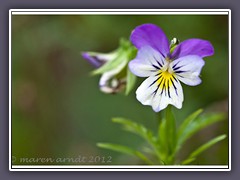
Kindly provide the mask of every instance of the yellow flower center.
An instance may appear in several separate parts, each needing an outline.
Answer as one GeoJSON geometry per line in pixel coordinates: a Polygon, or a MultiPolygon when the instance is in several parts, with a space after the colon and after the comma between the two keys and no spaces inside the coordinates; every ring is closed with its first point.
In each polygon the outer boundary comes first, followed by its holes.
{"type": "Polygon", "coordinates": [[[169,93],[169,88],[173,86],[173,83],[175,79],[175,77],[174,73],[170,71],[169,73],[169,69],[165,70],[159,70],[158,80],[157,83],[159,87],[159,89],[161,89],[163,93],[165,90],[165,93],[169,93]]]}
{"type": "Polygon", "coordinates": [[[167,79],[168,81],[172,76],[172,74],[167,71],[163,71],[162,74],[163,78],[167,79]]]}

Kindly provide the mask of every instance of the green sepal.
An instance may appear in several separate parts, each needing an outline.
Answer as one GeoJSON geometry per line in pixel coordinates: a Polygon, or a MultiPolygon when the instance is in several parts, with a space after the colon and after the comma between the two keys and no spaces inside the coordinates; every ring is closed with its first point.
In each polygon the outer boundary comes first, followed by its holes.
{"type": "Polygon", "coordinates": [[[128,67],[127,72],[127,81],[125,95],[128,95],[131,91],[133,88],[136,82],[137,78],[129,69],[128,67]]]}
{"type": "Polygon", "coordinates": [[[128,61],[127,56],[122,49],[119,49],[117,53],[118,54],[116,58],[110,61],[108,61],[103,65],[99,68],[95,70],[90,74],[95,75],[102,74],[106,72],[107,72],[116,68],[121,64],[124,63],[124,64],[123,68],[127,63],[128,61]]]}
{"type": "MultiPolygon", "coordinates": [[[[95,70],[90,74],[95,75],[102,74],[106,72],[107,72],[116,68],[121,64],[124,63],[123,69],[125,67],[130,59],[129,59],[131,55],[134,48],[133,47],[129,41],[123,38],[121,39],[120,40],[119,47],[111,53],[108,54],[114,54],[114,56],[115,58],[106,62],[104,65],[99,68],[95,70]]],[[[93,54],[97,56],[97,53],[93,54]]]]}

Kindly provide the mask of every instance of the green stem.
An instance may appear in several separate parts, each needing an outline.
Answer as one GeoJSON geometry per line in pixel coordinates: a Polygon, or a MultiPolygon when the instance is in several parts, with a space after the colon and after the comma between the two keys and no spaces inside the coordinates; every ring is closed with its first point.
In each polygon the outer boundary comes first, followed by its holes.
{"type": "MultiPolygon", "coordinates": [[[[162,144],[161,139],[159,134],[157,137],[156,144],[154,146],[154,150],[158,158],[160,164],[164,165],[166,163],[163,160],[163,156],[164,156],[162,152],[163,151],[162,148],[162,144]]],[[[162,111],[161,111],[157,113],[156,114],[156,120],[158,129],[158,133],[160,133],[161,126],[163,122],[163,119],[164,115],[162,111]]]]}
{"type": "Polygon", "coordinates": [[[176,126],[175,119],[172,112],[171,106],[169,105],[165,110],[160,113],[157,114],[158,120],[158,128],[159,126],[158,132],[157,147],[155,150],[156,154],[157,154],[160,161],[160,162],[164,162],[164,164],[170,165],[174,164],[175,159],[175,155],[174,151],[176,146],[176,126]]]}
{"type": "Polygon", "coordinates": [[[169,105],[166,109],[165,115],[166,121],[166,131],[167,145],[166,143],[167,149],[167,160],[166,160],[168,164],[174,164],[175,158],[175,154],[174,152],[176,144],[176,124],[175,119],[172,112],[171,106],[169,105]]]}
{"type": "Polygon", "coordinates": [[[156,113],[156,118],[158,128],[161,124],[163,119],[163,114],[160,110],[160,112],[156,113]]]}

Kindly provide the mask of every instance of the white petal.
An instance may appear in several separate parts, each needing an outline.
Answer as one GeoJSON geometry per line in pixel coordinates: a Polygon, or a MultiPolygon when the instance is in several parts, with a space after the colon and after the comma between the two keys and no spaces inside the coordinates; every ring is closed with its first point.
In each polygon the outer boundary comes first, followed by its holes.
{"type": "Polygon", "coordinates": [[[171,104],[175,106],[180,109],[182,107],[183,97],[183,93],[182,88],[180,83],[176,78],[172,78],[172,81],[164,81],[168,83],[163,86],[163,80],[160,86],[159,84],[161,81],[158,81],[158,76],[151,76],[145,80],[139,87],[136,92],[137,98],[143,105],[151,105],[154,111],[158,112],[167,107],[168,104],[171,104]]]}
{"type": "Polygon", "coordinates": [[[151,105],[152,101],[153,93],[157,88],[157,84],[156,83],[152,85],[151,84],[159,77],[155,76],[151,76],[149,77],[145,80],[142,83],[138,88],[136,92],[136,98],[144,105],[151,105]]]}
{"type": "Polygon", "coordinates": [[[140,77],[147,77],[152,75],[153,73],[153,72],[157,71],[164,65],[165,61],[164,57],[157,51],[149,46],[144,46],[139,50],[136,58],[129,63],[129,67],[133,74],[140,77]]]}
{"type": "Polygon", "coordinates": [[[178,59],[177,59],[170,63],[170,67],[172,71],[176,74],[178,79],[182,82],[186,84],[191,86],[195,86],[201,83],[201,79],[199,77],[201,70],[205,63],[203,59],[201,57],[194,55],[187,55],[189,56],[182,57],[178,59]]]}
{"type": "Polygon", "coordinates": [[[171,104],[178,108],[179,109],[183,108],[182,107],[182,103],[184,99],[182,87],[180,83],[181,82],[176,79],[174,80],[175,79],[171,80],[174,82],[170,85],[170,95],[171,99],[170,104],[171,104]]]}
{"type": "Polygon", "coordinates": [[[172,80],[168,86],[169,86],[169,88],[159,89],[152,102],[153,111],[158,112],[164,109],[170,104],[178,108],[179,110],[182,106],[183,98],[183,92],[182,87],[179,81],[175,78],[176,79],[172,79],[172,80]]]}
{"type": "Polygon", "coordinates": [[[103,74],[100,79],[99,83],[100,89],[101,90],[106,93],[112,93],[114,91],[114,87],[111,87],[110,82],[108,82],[116,76],[114,75],[116,75],[125,67],[126,63],[127,62],[124,62],[122,63],[114,69],[106,72],[104,73],[103,74]]]}

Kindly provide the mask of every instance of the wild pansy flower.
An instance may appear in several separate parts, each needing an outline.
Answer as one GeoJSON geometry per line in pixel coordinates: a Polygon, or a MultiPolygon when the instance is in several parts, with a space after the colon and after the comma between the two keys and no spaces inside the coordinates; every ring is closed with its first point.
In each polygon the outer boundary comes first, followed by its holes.
{"type": "Polygon", "coordinates": [[[165,108],[170,104],[173,105],[179,109],[182,107],[183,97],[183,91],[180,82],[181,82],[190,86],[195,86],[200,84],[201,80],[199,77],[201,70],[205,63],[202,58],[213,55],[215,50],[209,41],[198,39],[188,39],[178,44],[175,38],[170,44],[164,32],[157,26],[153,24],[146,24],[138,26],[134,29],[131,35],[130,40],[138,50],[136,58],[129,63],[129,67],[133,74],[140,77],[148,77],[139,87],[136,92],[137,99],[144,105],[150,105],[156,113],[165,108]]]}
{"type": "Polygon", "coordinates": [[[127,79],[128,72],[127,71],[127,65],[129,61],[133,57],[129,56],[132,54],[133,47],[135,49],[131,44],[130,42],[123,39],[121,39],[120,43],[120,47],[114,51],[109,53],[86,52],[82,53],[83,58],[84,58],[97,68],[93,73],[94,74],[101,74],[101,77],[99,83],[100,90],[105,93],[111,94],[120,92],[125,88],[127,79]]]}
{"type": "MultiPolygon", "coordinates": [[[[125,64],[123,63],[121,63],[115,68],[111,70],[104,72],[101,77],[99,83],[99,87],[102,92],[107,93],[115,93],[120,91],[124,88],[125,84],[125,77],[117,78],[116,75],[124,68],[125,64]]],[[[85,52],[83,52],[82,55],[88,61],[97,68],[99,68],[103,66],[106,63],[110,61],[113,61],[117,56],[117,52],[107,53],[86,52],[85,52]]]]}

